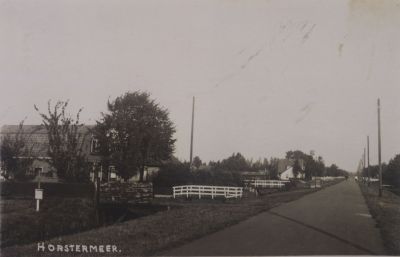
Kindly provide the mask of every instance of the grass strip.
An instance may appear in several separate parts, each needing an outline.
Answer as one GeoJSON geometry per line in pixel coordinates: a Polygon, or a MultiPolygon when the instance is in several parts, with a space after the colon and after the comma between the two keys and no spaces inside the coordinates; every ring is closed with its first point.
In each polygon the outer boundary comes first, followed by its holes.
{"type": "Polygon", "coordinates": [[[378,197],[378,186],[375,184],[373,184],[368,187],[364,184],[360,184],[360,188],[363,194],[371,214],[376,221],[381,233],[385,246],[387,250],[390,255],[400,255],[400,196],[388,191],[384,190],[382,197],[378,197]]]}

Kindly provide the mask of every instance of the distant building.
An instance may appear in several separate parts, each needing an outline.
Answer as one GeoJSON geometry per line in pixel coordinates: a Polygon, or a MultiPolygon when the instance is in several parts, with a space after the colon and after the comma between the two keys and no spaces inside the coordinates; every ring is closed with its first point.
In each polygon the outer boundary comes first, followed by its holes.
{"type": "MultiPolygon", "coordinates": [[[[291,159],[280,159],[278,162],[278,174],[280,179],[282,180],[286,180],[290,179],[295,178],[293,171],[293,167],[295,160],[291,159]]],[[[301,158],[299,161],[299,163],[301,168],[304,172],[304,162],[301,158]]],[[[299,173],[298,176],[298,178],[304,178],[304,174],[299,173]]]]}
{"type": "MultiPolygon", "coordinates": [[[[42,125],[24,125],[21,132],[23,133],[26,141],[26,146],[30,151],[30,156],[16,156],[16,158],[32,158],[33,162],[30,168],[26,171],[28,175],[34,176],[37,181],[39,173],[41,181],[46,182],[58,182],[59,179],[55,170],[49,165],[48,161],[50,158],[48,155],[48,150],[49,142],[46,128],[42,125]]],[[[90,175],[92,181],[94,178],[94,167],[100,167],[99,176],[101,181],[119,180],[121,179],[117,174],[114,166],[104,167],[101,166],[101,158],[98,154],[98,141],[90,130],[95,126],[93,125],[86,125],[78,128],[78,132],[83,140],[82,145],[82,149],[87,158],[91,168],[90,175]]],[[[20,129],[19,125],[4,125],[0,131],[0,141],[6,136],[15,137],[20,129]]],[[[145,167],[144,180],[150,179],[159,169],[156,165],[151,167],[145,167]]],[[[139,181],[139,174],[131,178],[131,181],[139,181]]]]}
{"type": "Polygon", "coordinates": [[[266,170],[260,170],[258,171],[244,171],[240,173],[244,180],[263,180],[267,179],[267,175],[268,171],[266,170]]]}

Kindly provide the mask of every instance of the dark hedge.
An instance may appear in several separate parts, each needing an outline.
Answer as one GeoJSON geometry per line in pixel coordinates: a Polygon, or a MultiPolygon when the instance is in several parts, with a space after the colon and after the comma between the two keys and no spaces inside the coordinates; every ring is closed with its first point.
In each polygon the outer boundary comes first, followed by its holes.
{"type": "MultiPolygon", "coordinates": [[[[41,188],[44,189],[44,197],[48,196],[55,197],[92,197],[94,192],[94,188],[93,184],[66,183],[41,183],[41,188]]],[[[0,189],[2,197],[11,197],[30,198],[34,198],[34,192],[37,187],[37,182],[16,182],[6,181],[0,183],[0,189]]]]}

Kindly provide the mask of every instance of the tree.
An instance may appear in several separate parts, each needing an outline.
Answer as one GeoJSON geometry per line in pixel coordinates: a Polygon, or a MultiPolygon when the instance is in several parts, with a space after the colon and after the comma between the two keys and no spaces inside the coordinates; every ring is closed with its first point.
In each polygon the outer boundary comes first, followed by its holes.
{"type": "Polygon", "coordinates": [[[18,180],[24,180],[29,178],[27,172],[34,161],[34,157],[32,152],[34,145],[28,145],[27,142],[29,140],[30,134],[27,135],[24,131],[23,126],[24,121],[21,121],[19,125],[18,129],[14,135],[6,134],[1,140],[0,152],[2,168],[5,172],[5,177],[12,177],[18,180]]]}
{"type": "Polygon", "coordinates": [[[193,161],[192,165],[198,169],[199,169],[202,164],[202,162],[200,158],[198,157],[200,156],[195,156],[193,160],[193,161]]]}
{"type": "Polygon", "coordinates": [[[385,168],[382,173],[383,180],[387,183],[394,186],[395,187],[400,188],[400,154],[399,154],[394,157],[394,158],[390,160],[388,164],[385,168]]]}
{"type": "Polygon", "coordinates": [[[169,118],[169,113],[167,109],[160,107],[160,105],[150,98],[150,94],[143,92],[137,91],[135,92],[129,92],[117,98],[112,102],[108,101],[108,113],[103,113],[102,118],[97,124],[94,130],[96,137],[99,141],[99,152],[103,159],[104,164],[111,164],[116,167],[116,171],[123,179],[127,180],[138,172],[140,176],[140,181],[143,181],[145,167],[155,161],[168,160],[171,156],[174,150],[174,144],[176,140],[172,138],[175,132],[175,128],[172,122],[169,118]]]}
{"type": "Polygon", "coordinates": [[[48,141],[48,149],[47,151],[50,158],[46,160],[56,171],[59,178],[72,182],[76,182],[88,179],[88,165],[87,158],[83,150],[83,145],[87,134],[80,133],[79,129],[83,126],[79,120],[82,109],[78,111],[75,118],[73,118],[66,113],[68,101],[57,101],[53,108],[49,99],[48,104],[47,114],[40,112],[36,104],[34,107],[42,118],[42,121],[47,131],[48,141]]]}
{"type": "Polygon", "coordinates": [[[333,164],[331,166],[326,169],[326,175],[329,176],[334,177],[338,176],[339,172],[339,169],[337,165],[333,164]]]}
{"type": "Polygon", "coordinates": [[[336,177],[341,176],[348,176],[348,172],[339,168],[336,164],[332,164],[332,165],[326,168],[326,176],[336,177]]]}
{"type": "Polygon", "coordinates": [[[298,175],[302,170],[302,169],[300,165],[299,159],[297,159],[294,161],[293,168],[293,174],[296,179],[298,175]]]}
{"type": "Polygon", "coordinates": [[[310,154],[303,153],[302,151],[298,150],[294,151],[288,151],[286,154],[286,158],[294,160],[302,160],[304,165],[304,171],[300,169],[300,172],[303,172],[306,180],[310,180],[313,176],[322,176],[325,172],[325,165],[322,157],[318,155],[318,158],[314,158],[315,154],[314,150],[310,151],[310,154]]]}
{"type": "Polygon", "coordinates": [[[248,170],[251,168],[248,163],[248,162],[241,153],[234,153],[229,157],[221,161],[221,168],[226,170],[237,171],[243,171],[248,170]]]}
{"type": "Polygon", "coordinates": [[[294,160],[299,159],[299,160],[301,159],[305,159],[308,155],[299,150],[294,150],[296,151],[288,151],[286,154],[286,158],[289,159],[294,160]]]}
{"type": "Polygon", "coordinates": [[[269,179],[277,179],[279,178],[278,169],[279,159],[277,158],[270,158],[269,167],[268,165],[269,173],[269,179]]]}
{"type": "Polygon", "coordinates": [[[324,175],[325,173],[325,166],[323,158],[320,156],[319,156],[316,162],[316,169],[314,175],[320,177],[324,175]]]}

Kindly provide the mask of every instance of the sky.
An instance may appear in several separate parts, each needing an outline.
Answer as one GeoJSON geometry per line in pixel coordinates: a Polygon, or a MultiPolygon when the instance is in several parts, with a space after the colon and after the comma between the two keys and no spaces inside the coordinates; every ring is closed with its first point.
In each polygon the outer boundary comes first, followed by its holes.
{"type": "Polygon", "coordinates": [[[236,151],[248,158],[284,157],[286,151],[299,149],[307,153],[312,150],[324,158],[326,165],[334,163],[349,171],[355,171],[366,144],[366,136],[370,135],[371,164],[377,164],[377,97],[382,101],[382,160],[386,162],[400,152],[400,1],[346,0],[301,0],[297,1],[281,0],[167,0],[58,0],[0,0],[0,125],[16,124],[25,118],[25,124],[41,124],[40,118],[33,108],[34,103],[44,111],[48,100],[69,100],[71,115],[83,106],[81,120],[87,124],[93,124],[101,118],[101,112],[106,112],[106,102],[129,91],[146,91],[170,112],[170,117],[176,127],[176,156],[182,160],[189,160],[191,111],[192,96],[196,97],[194,136],[194,153],[204,161],[226,158],[236,151]]]}

